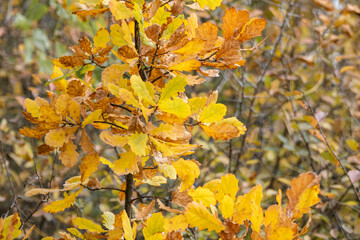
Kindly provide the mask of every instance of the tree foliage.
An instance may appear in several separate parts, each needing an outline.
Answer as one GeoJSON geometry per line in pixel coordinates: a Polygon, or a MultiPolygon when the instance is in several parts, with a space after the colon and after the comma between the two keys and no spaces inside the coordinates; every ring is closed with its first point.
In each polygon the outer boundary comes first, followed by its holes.
{"type": "MultiPolygon", "coordinates": [[[[86,8],[79,10],[73,9],[72,15],[91,22],[95,19],[108,19],[108,26],[102,25],[90,36],[81,36],[71,49],[72,53],[52,60],[52,75],[45,85],[50,86],[46,97],[26,98],[23,103],[24,108],[23,115],[31,123],[31,127],[22,127],[19,131],[21,135],[41,141],[35,152],[40,156],[55,156],[50,181],[46,187],[40,183],[25,192],[27,198],[42,194],[42,200],[30,217],[47,201],[42,211],[67,217],[66,223],[72,226],[47,239],[181,239],[185,238],[234,239],[298,239],[308,231],[312,218],[311,207],[319,203],[320,181],[316,164],[310,155],[312,172],[302,173],[292,179],[272,177],[267,189],[272,188],[275,180],[289,185],[271,193],[276,200],[263,200],[263,184],[251,184],[244,190],[241,162],[249,153],[261,160],[257,152],[244,149],[246,141],[254,145],[261,145],[251,131],[253,110],[263,109],[261,97],[272,99],[264,90],[270,82],[265,75],[274,57],[281,58],[281,53],[276,52],[278,40],[252,93],[245,126],[225,104],[217,101],[225,98],[216,91],[198,95],[191,91],[205,83],[206,79],[216,78],[222,72],[242,66],[247,67],[246,56],[256,57],[256,51],[263,43],[259,37],[255,47],[246,50],[247,42],[261,36],[267,21],[258,17],[250,17],[251,12],[232,8],[225,10],[220,23],[204,22],[194,13],[184,14],[184,1],[115,1],[79,0],[86,8]],[[230,143],[228,173],[212,174],[203,182],[205,168],[201,168],[202,151],[213,144],[195,140],[199,135],[206,140],[212,139],[224,143],[230,143]],[[104,191],[104,201],[117,202],[90,216],[83,214],[80,200],[104,191]],[[62,180],[64,184],[51,185],[57,173],[54,167],[58,159],[67,173],[62,180]],[[242,138],[237,160],[232,162],[232,141],[242,138]],[[66,215],[70,208],[79,209],[77,214],[66,215]],[[286,198],[281,195],[285,190],[286,198]]],[[[307,98],[308,92],[300,93],[289,82],[288,92],[281,92],[293,108],[295,100],[307,113],[302,118],[313,127],[307,131],[327,147],[320,156],[338,165],[350,182],[357,197],[357,191],[352,180],[355,173],[349,174],[334,150],[333,143],[328,140],[320,123],[327,115],[322,112],[314,112],[307,98]]],[[[16,239],[29,218],[20,218],[18,212],[0,219],[0,236],[5,239],[16,239]]],[[[196,1],[186,6],[196,11],[212,11],[221,5],[221,1],[196,1]]],[[[311,66],[311,59],[299,55],[298,60],[311,66]]],[[[334,11],[322,1],[313,1],[328,11],[334,11]]],[[[278,135],[287,150],[292,148],[282,135],[278,135]]],[[[291,4],[283,20],[284,25],[292,11],[291,4]]],[[[277,92],[276,80],[271,82],[270,89],[277,92]]],[[[300,131],[294,114],[292,127],[300,131]]],[[[355,149],[357,145],[350,140],[345,142],[355,149]]],[[[344,73],[353,69],[344,67],[340,72],[344,73]]],[[[242,98],[249,90],[243,86],[242,98]]],[[[328,193],[321,193],[328,198],[334,197],[328,193]]],[[[30,235],[33,226],[23,239],[30,235]]]]}

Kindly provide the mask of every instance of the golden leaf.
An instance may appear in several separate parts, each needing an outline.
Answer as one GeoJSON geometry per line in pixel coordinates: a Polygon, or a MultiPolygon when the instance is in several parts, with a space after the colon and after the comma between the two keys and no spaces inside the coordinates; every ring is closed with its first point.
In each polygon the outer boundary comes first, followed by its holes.
{"type": "Polygon", "coordinates": [[[81,189],[69,195],[64,197],[64,199],[55,201],[44,207],[44,211],[46,212],[53,213],[59,212],[65,210],[65,209],[70,207],[74,204],[75,200],[79,193],[80,193],[81,189]]]}
{"type": "Polygon", "coordinates": [[[61,153],[60,152],[59,158],[62,162],[64,166],[71,168],[72,167],[76,164],[78,160],[77,158],[79,155],[76,151],[76,145],[74,145],[73,141],[69,140],[69,142],[64,144],[60,149],[61,153]]]}
{"type": "Polygon", "coordinates": [[[193,199],[195,202],[199,203],[208,208],[211,205],[215,206],[216,202],[214,193],[209,190],[209,189],[201,187],[199,187],[194,190],[195,189],[190,189],[188,193],[193,199]]]}
{"type": "Polygon", "coordinates": [[[85,155],[85,157],[81,159],[81,163],[79,167],[81,172],[81,182],[83,182],[93,173],[97,170],[99,165],[100,165],[100,160],[99,156],[96,152],[88,155],[85,155]]]}
{"type": "Polygon", "coordinates": [[[175,168],[178,176],[182,181],[181,187],[180,191],[183,191],[191,187],[195,180],[200,174],[199,168],[197,164],[193,161],[189,160],[185,160],[181,158],[172,164],[175,168]]]}
{"type": "Polygon", "coordinates": [[[72,220],[73,224],[77,226],[80,229],[88,230],[88,231],[92,232],[101,233],[106,231],[99,225],[95,223],[94,223],[90,220],[84,218],[78,217],[72,220]]]}
{"type": "Polygon", "coordinates": [[[198,230],[202,230],[207,229],[210,231],[214,230],[217,232],[219,232],[225,229],[220,220],[209,212],[205,207],[197,203],[191,203],[187,205],[185,213],[185,217],[191,228],[192,227],[198,227],[198,230]]]}

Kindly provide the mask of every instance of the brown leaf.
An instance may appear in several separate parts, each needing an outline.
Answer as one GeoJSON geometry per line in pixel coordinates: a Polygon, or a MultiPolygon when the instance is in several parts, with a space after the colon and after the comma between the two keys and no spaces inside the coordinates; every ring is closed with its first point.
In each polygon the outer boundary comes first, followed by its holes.
{"type": "Polygon", "coordinates": [[[155,205],[155,200],[151,200],[153,201],[149,204],[148,205],[144,204],[141,203],[139,207],[139,211],[135,214],[136,219],[141,220],[143,220],[147,219],[153,209],[155,205]]]}
{"type": "Polygon", "coordinates": [[[86,129],[82,129],[82,133],[81,138],[80,145],[83,150],[86,154],[90,154],[94,152],[95,150],[94,145],[91,141],[91,140],[85,130],[86,129]]]}
{"type": "Polygon", "coordinates": [[[21,129],[19,129],[19,133],[22,135],[32,138],[35,138],[41,140],[43,137],[48,131],[49,130],[32,129],[25,127],[21,129]]]}
{"type": "Polygon", "coordinates": [[[79,39],[79,44],[78,44],[88,55],[92,55],[93,54],[92,51],[91,42],[86,37],[82,36],[79,39]]]}
{"type": "Polygon", "coordinates": [[[172,202],[177,204],[183,207],[186,207],[189,203],[193,202],[193,199],[188,194],[188,190],[186,190],[181,192],[178,190],[176,190],[172,192],[173,199],[172,202]]]}
{"type": "Polygon", "coordinates": [[[86,88],[84,84],[82,84],[79,80],[73,79],[75,80],[70,81],[67,88],[67,94],[73,97],[82,96],[83,96],[85,92],[85,88],[86,88]]]}
{"type": "Polygon", "coordinates": [[[173,209],[165,205],[158,199],[157,198],[157,202],[159,206],[159,208],[175,214],[180,214],[184,212],[177,209],[173,209]]]}
{"type": "Polygon", "coordinates": [[[84,59],[80,57],[76,56],[64,56],[59,58],[60,63],[67,67],[74,68],[78,66],[80,66],[84,64],[84,59]]]}
{"type": "Polygon", "coordinates": [[[262,32],[265,28],[266,24],[266,20],[264,19],[257,18],[253,18],[243,26],[241,31],[239,37],[235,38],[239,41],[242,42],[246,41],[251,40],[251,38],[259,36],[262,36],[262,32]]]}
{"type": "Polygon", "coordinates": [[[51,147],[44,143],[44,144],[41,145],[37,147],[37,154],[40,155],[45,155],[53,151],[54,149],[55,148],[51,147]]]}
{"type": "Polygon", "coordinates": [[[120,47],[118,50],[119,55],[124,58],[127,59],[137,58],[138,56],[137,52],[134,49],[127,45],[123,45],[125,46],[120,47]]]}

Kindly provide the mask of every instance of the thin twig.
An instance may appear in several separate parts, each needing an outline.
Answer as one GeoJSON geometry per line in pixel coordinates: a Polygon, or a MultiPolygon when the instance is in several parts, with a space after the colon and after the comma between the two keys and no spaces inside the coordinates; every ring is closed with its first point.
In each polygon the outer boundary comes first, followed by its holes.
{"type": "Polygon", "coordinates": [[[345,173],[350,182],[358,201],[360,202],[360,196],[356,188],[356,187],[352,181],[345,166],[344,166],[342,162],[338,156],[330,145],[321,127],[319,122],[316,117],[314,112],[305,95],[303,95],[304,97],[304,99],[307,104],[308,108],[310,111],[310,112],[316,121],[317,123],[318,129],[328,148],[339,163],[341,167],[345,173]]]}

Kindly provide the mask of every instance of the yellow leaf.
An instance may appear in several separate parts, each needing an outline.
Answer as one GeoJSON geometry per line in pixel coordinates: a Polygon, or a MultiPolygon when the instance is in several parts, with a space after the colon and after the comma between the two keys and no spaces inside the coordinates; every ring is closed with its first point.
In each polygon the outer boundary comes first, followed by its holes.
{"type": "Polygon", "coordinates": [[[122,20],[127,19],[131,17],[133,17],[133,13],[130,9],[126,7],[125,3],[116,1],[117,0],[110,0],[108,5],[110,9],[111,13],[112,13],[116,20],[122,20]]]}
{"type": "Polygon", "coordinates": [[[50,130],[45,136],[45,143],[50,146],[55,148],[60,147],[65,143],[67,143],[68,142],[70,137],[72,137],[74,132],[76,131],[77,127],[73,127],[75,128],[62,128],[50,130]]]}
{"type": "Polygon", "coordinates": [[[168,232],[176,231],[178,230],[185,231],[185,230],[188,226],[189,225],[186,220],[183,214],[178,214],[180,215],[175,215],[175,216],[171,218],[165,219],[164,228],[165,230],[163,231],[168,232]]]}
{"type": "Polygon", "coordinates": [[[279,205],[272,205],[268,207],[265,212],[265,217],[263,222],[265,226],[271,226],[272,229],[274,229],[279,220],[280,215],[281,213],[281,209],[279,205]]]}
{"type": "Polygon", "coordinates": [[[172,164],[175,168],[178,176],[182,181],[181,187],[180,191],[183,191],[191,187],[195,181],[196,178],[200,175],[200,171],[198,165],[193,161],[189,160],[185,160],[181,158],[180,159],[172,164]]]}
{"type": "Polygon", "coordinates": [[[3,219],[0,218],[0,235],[2,240],[12,240],[16,238],[21,234],[21,230],[19,229],[21,225],[20,217],[19,217],[17,212],[14,214],[9,216],[3,220],[3,219]],[[2,223],[1,219],[2,220],[4,221],[2,223]]]}
{"type": "Polygon", "coordinates": [[[97,110],[96,110],[88,115],[84,121],[82,122],[82,126],[83,128],[87,125],[92,123],[97,120],[99,120],[100,117],[102,113],[102,111],[103,110],[99,109],[97,110]]]}
{"type": "Polygon", "coordinates": [[[216,193],[219,185],[221,182],[221,180],[219,179],[215,179],[213,180],[212,180],[205,184],[203,187],[208,189],[214,193],[216,193]]]}
{"type": "Polygon", "coordinates": [[[223,199],[220,201],[219,208],[221,212],[224,219],[231,218],[233,214],[234,210],[234,202],[232,198],[228,195],[224,195],[223,199]]]}
{"type": "Polygon", "coordinates": [[[99,29],[93,39],[94,43],[94,45],[96,49],[105,48],[107,47],[107,43],[110,42],[110,36],[106,28],[101,28],[100,31],[99,29]]]}
{"type": "Polygon", "coordinates": [[[171,12],[165,10],[165,6],[158,8],[157,12],[156,13],[151,20],[151,23],[154,24],[156,24],[155,23],[160,25],[167,24],[167,18],[171,16],[171,12]]]}
{"type": "Polygon", "coordinates": [[[293,219],[299,218],[305,213],[310,212],[310,207],[321,201],[318,196],[319,192],[319,179],[316,174],[311,172],[301,174],[297,179],[292,179],[291,184],[291,189],[287,190],[286,194],[289,200],[289,202],[287,206],[287,210],[291,212],[293,219]]]}
{"type": "Polygon", "coordinates": [[[183,21],[182,16],[184,15],[179,15],[174,19],[173,19],[171,23],[166,26],[168,27],[164,30],[160,39],[170,39],[170,38],[175,31],[183,24],[183,21]]]}
{"type": "Polygon", "coordinates": [[[120,159],[115,161],[113,164],[115,165],[112,168],[116,174],[120,175],[124,175],[130,173],[138,172],[139,171],[138,166],[138,162],[140,162],[140,157],[136,156],[134,152],[128,151],[130,152],[121,153],[120,155],[120,159]]]}
{"type": "Polygon", "coordinates": [[[184,71],[190,72],[190,71],[198,69],[201,65],[201,62],[197,60],[189,60],[187,61],[181,61],[178,63],[174,64],[169,67],[169,70],[184,71]]]}
{"type": "Polygon", "coordinates": [[[155,176],[150,179],[146,179],[142,181],[143,183],[148,184],[154,186],[161,186],[159,185],[163,184],[167,183],[167,179],[165,177],[161,176],[155,176]]]}
{"type": "Polygon", "coordinates": [[[209,189],[201,187],[196,188],[198,189],[190,189],[188,193],[188,195],[192,197],[192,198],[195,202],[199,203],[208,208],[211,204],[212,205],[214,206],[216,203],[215,197],[213,191],[212,193],[209,189]]]}
{"type": "Polygon", "coordinates": [[[140,102],[144,99],[146,103],[153,105],[155,105],[155,103],[153,100],[152,96],[149,91],[145,83],[140,77],[136,75],[132,75],[130,79],[130,82],[136,96],[138,96],[140,102]]]}
{"type": "Polygon", "coordinates": [[[165,112],[176,115],[177,116],[180,118],[187,118],[191,113],[189,105],[182,100],[182,99],[175,97],[173,100],[169,99],[164,100],[160,102],[159,103],[158,105],[159,109],[165,112]]]}
{"type": "Polygon", "coordinates": [[[207,229],[210,231],[214,230],[217,232],[219,232],[225,229],[220,220],[209,212],[205,207],[197,203],[191,203],[187,205],[187,208],[185,212],[185,217],[191,228],[192,227],[198,227],[198,230],[202,230],[207,229]]]}
{"type": "Polygon", "coordinates": [[[89,6],[94,6],[94,7],[102,2],[104,0],[79,0],[80,3],[84,3],[88,5],[89,6]]]}
{"type": "Polygon", "coordinates": [[[194,114],[200,112],[200,111],[205,105],[207,101],[207,98],[205,97],[196,97],[194,98],[188,99],[188,103],[190,107],[191,111],[191,114],[194,114]]]}
{"type": "Polygon", "coordinates": [[[69,115],[76,123],[80,123],[80,117],[81,119],[80,112],[80,104],[74,100],[72,98],[69,103],[68,109],[69,113],[69,115]]]}
{"type": "Polygon", "coordinates": [[[127,104],[135,107],[141,109],[142,107],[131,92],[129,90],[115,86],[114,84],[109,84],[109,91],[117,97],[119,98],[127,104]]]}
{"type": "Polygon", "coordinates": [[[101,163],[107,165],[111,168],[113,168],[115,165],[113,163],[106,159],[102,157],[100,157],[100,159],[101,163]]]}
{"type": "Polygon", "coordinates": [[[294,234],[292,229],[288,227],[280,227],[275,229],[274,230],[274,231],[270,233],[267,237],[268,240],[293,240],[294,238],[294,234]]]}
{"type": "Polygon", "coordinates": [[[223,120],[216,122],[213,123],[208,126],[206,125],[201,125],[201,127],[206,134],[210,137],[212,137],[216,140],[224,140],[231,139],[235,137],[238,137],[246,132],[246,127],[238,120],[234,117],[231,118],[223,119],[223,120]]]}
{"type": "Polygon", "coordinates": [[[205,41],[201,39],[197,39],[190,41],[183,47],[172,52],[179,55],[196,55],[201,52],[200,51],[204,49],[205,45],[205,41]]]}
{"type": "Polygon", "coordinates": [[[249,193],[244,195],[237,198],[235,207],[235,211],[233,215],[233,221],[234,221],[242,225],[245,220],[250,220],[252,225],[251,226],[252,230],[256,232],[260,232],[260,227],[263,221],[263,212],[260,203],[263,197],[262,190],[262,185],[257,185],[251,189],[249,193]]]}
{"type": "Polygon", "coordinates": [[[176,179],[176,170],[172,165],[166,164],[159,164],[158,167],[158,171],[164,174],[165,177],[169,177],[171,179],[176,179]]]}
{"type": "Polygon", "coordinates": [[[52,192],[50,193],[54,192],[58,192],[61,190],[57,188],[53,189],[36,188],[35,188],[33,189],[32,189],[26,192],[25,195],[27,197],[29,197],[40,194],[46,194],[52,192]]]}
{"type": "Polygon", "coordinates": [[[151,217],[147,219],[145,227],[143,229],[143,234],[145,238],[145,239],[149,239],[152,236],[158,233],[160,233],[164,231],[164,218],[162,214],[160,213],[153,213],[151,217]]]}
{"type": "Polygon", "coordinates": [[[222,120],[224,115],[226,114],[226,110],[227,110],[225,105],[219,103],[217,104],[213,103],[208,106],[205,107],[200,114],[199,121],[205,123],[210,123],[222,120]]]}
{"type": "Polygon", "coordinates": [[[124,230],[124,238],[127,240],[133,240],[134,238],[130,222],[129,218],[125,210],[123,210],[121,214],[122,226],[124,230]]]}
{"type": "Polygon", "coordinates": [[[24,100],[24,105],[27,111],[28,112],[34,117],[39,117],[42,115],[40,111],[41,106],[49,106],[48,102],[41,98],[37,97],[36,96],[35,100],[28,99],[28,98],[24,100]]]}
{"type": "Polygon", "coordinates": [[[125,146],[128,142],[128,137],[126,136],[122,136],[113,134],[111,131],[102,131],[100,135],[101,140],[105,142],[107,144],[114,147],[121,147],[125,146]]]}
{"type": "Polygon", "coordinates": [[[211,10],[215,10],[215,8],[221,5],[222,0],[193,0],[197,2],[198,2],[200,7],[204,9],[205,7],[209,7],[211,10]]]}
{"type": "Polygon", "coordinates": [[[46,212],[53,213],[59,212],[65,210],[65,209],[70,207],[74,204],[75,200],[79,193],[80,193],[81,189],[69,195],[64,197],[64,199],[55,201],[44,207],[44,211],[46,212]]]}
{"type": "Polygon", "coordinates": [[[89,230],[87,231],[99,233],[105,232],[105,230],[103,230],[101,226],[95,223],[94,223],[90,220],[84,218],[78,217],[72,220],[73,224],[77,226],[80,229],[89,230]]]}
{"type": "Polygon", "coordinates": [[[226,174],[226,175],[221,177],[221,180],[219,185],[217,185],[217,188],[218,192],[216,193],[216,197],[217,201],[221,201],[225,195],[229,195],[233,201],[235,201],[236,195],[239,189],[238,184],[238,179],[232,174],[226,174]]]}
{"type": "Polygon", "coordinates": [[[81,163],[79,166],[81,173],[81,182],[83,182],[93,173],[97,170],[99,165],[100,165],[100,160],[99,156],[96,152],[88,155],[85,155],[85,157],[81,159],[81,163]]]}
{"type": "Polygon", "coordinates": [[[130,145],[131,149],[136,155],[141,156],[145,156],[147,153],[147,145],[148,137],[146,134],[142,133],[133,133],[128,139],[128,144],[130,145]]]}
{"type": "Polygon", "coordinates": [[[106,211],[101,215],[103,219],[103,225],[109,230],[110,230],[114,229],[115,217],[115,216],[112,212],[106,211]]]}
{"type": "Polygon", "coordinates": [[[78,161],[77,157],[80,155],[76,152],[76,145],[72,142],[74,141],[69,140],[68,143],[63,144],[63,145],[60,150],[61,152],[59,156],[59,159],[62,161],[63,165],[70,168],[74,166],[78,161]]]}
{"type": "Polygon", "coordinates": [[[84,239],[84,236],[83,235],[78,229],[74,228],[67,228],[67,231],[73,235],[81,239],[84,239]]]}
{"type": "Polygon", "coordinates": [[[69,106],[68,106],[70,99],[69,95],[67,94],[61,94],[56,100],[55,106],[55,110],[57,114],[63,117],[65,117],[67,113],[69,106]]]}
{"type": "Polygon", "coordinates": [[[179,92],[183,92],[185,91],[185,87],[187,84],[187,80],[179,76],[177,76],[169,80],[169,81],[162,90],[161,96],[159,101],[172,98],[172,97],[177,96],[179,92]]]}
{"type": "Polygon", "coordinates": [[[191,153],[195,148],[199,147],[199,145],[187,144],[179,144],[168,142],[166,142],[160,141],[152,137],[150,137],[151,141],[155,146],[157,150],[161,152],[164,157],[167,157],[179,155],[187,155],[191,153]]]}

